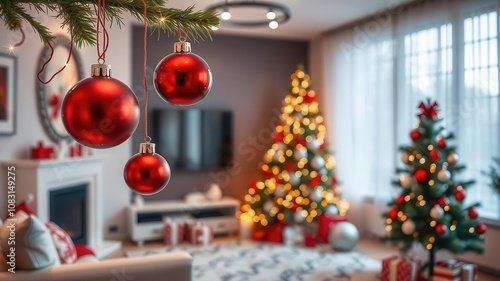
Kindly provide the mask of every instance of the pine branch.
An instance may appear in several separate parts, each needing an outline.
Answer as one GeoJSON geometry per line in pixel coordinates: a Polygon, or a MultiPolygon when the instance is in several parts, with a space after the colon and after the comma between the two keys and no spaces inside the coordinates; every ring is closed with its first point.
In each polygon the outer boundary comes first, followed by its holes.
{"type": "MultiPolygon", "coordinates": [[[[54,38],[50,30],[38,21],[32,15],[25,10],[27,6],[37,13],[54,14],[54,18],[62,20],[62,27],[68,29],[73,35],[75,44],[78,48],[87,45],[94,46],[96,42],[96,34],[95,29],[97,14],[97,0],[18,0],[16,1],[0,1],[0,16],[9,30],[19,30],[25,22],[32,27],[39,36],[42,42],[46,44],[54,38]]],[[[177,34],[178,26],[182,33],[187,33],[190,39],[196,41],[206,38],[211,38],[211,27],[220,25],[215,11],[194,11],[194,5],[184,10],[171,8],[165,8],[166,0],[147,0],[147,20],[150,27],[154,30],[161,30],[168,35],[177,34]]],[[[143,22],[143,5],[142,0],[107,0],[105,10],[106,18],[110,25],[117,24],[121,27],[123,23],[122,13],[128,13],[138,20],[143,22]]]]}

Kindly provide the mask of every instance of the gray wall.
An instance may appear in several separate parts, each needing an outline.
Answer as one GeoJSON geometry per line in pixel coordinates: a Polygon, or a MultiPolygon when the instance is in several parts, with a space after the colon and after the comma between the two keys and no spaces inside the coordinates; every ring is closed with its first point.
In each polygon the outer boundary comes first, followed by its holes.
{"type": "MultiPolygon", "coordinates": [[[[192,42],[192,51],[205,59],[210,66],[214,77],[212,89],[205,99],[192,107],[212,109],[228,109],[233,111],[234,132],[233,151],[235,164],[233,168],[203,172],[190,172],[174,171],[169,184],[165,190],[158,194],[150,197],[145,200],[181,199],[186,193],[197,190],[205,190],[210,183],[217,182],[222,186],[224,195],[242,199],[251,184],[259,175],[259,163],[268,147],[270,140],[269,136],[276,126],[273,121],[281,107],[281,103],[287,92],[290,84],[290,76],[299,64],[308,64],[308,41],[288,41],[215,34],[212,41],[207,40],[196,43],[192,42]]],[[[148,41],[148,75],[150,99],[149,108],[175,108],[159,98],[152,84],[152,72],[161,59],[172,52],[176,38],[164,36],[158,41],[154,34],[148,41]]],[[[141,100],[143,96],[142,75],[142,40],[143,32],[142,27],[135,26],[133,30],[133,80],[134,90],[141,100]]],[[[137,153],[139,144],[144,139],[142,121],[133,137],[133,153],[137,153]]]]}

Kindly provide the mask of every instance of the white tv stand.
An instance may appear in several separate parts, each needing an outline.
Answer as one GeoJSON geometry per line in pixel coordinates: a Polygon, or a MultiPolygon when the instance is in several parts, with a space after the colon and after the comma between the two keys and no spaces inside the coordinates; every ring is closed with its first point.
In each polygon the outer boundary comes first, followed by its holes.
{"type": "Polygon", "coordinates": [[[212,227],[215,234],[227,234],[231,235],[239,230],[239,222],[235,214],[239,210],[240,204],[238,200],[226,197],[218,201],[211,201],[196,205],[187,204],[185,201],[177,200],[160,201],[148,203],[141,206],[135,205],[128,206],[127,211],[127,231],[129,236],[132,241],[136,242],[139,246],[143,245],[145,241],[160,240],[164,238],[164,222],[165,218],[189,220],[198,220],[212,227]]]}

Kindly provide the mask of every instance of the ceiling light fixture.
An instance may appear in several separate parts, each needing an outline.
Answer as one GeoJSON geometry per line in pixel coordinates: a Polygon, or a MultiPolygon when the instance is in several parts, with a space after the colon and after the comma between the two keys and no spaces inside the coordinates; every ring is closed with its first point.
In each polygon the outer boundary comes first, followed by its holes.
{"type": "Polygon", "coordinates": [[[281,24],[289,20],[291,15],[289,8],[281,4],[269,2],[253,1],[227,1],[220,3],[216,3],[208,7],[207,10],[215,10],[221,13],[220,15],[222,20],[221,25],[237,27],[253,27],[268,26],[272,29],[276,29],[281,24]],[[256,9],[263,10],[262,13],[255,12],[256,9]]]}

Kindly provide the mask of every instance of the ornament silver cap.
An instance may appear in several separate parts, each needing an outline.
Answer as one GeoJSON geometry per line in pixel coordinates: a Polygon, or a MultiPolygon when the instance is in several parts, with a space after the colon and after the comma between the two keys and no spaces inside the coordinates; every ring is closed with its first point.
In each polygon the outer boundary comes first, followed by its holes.
{"type": "Polygon", "coordinates": [[[140,146],[139,153],[144,154],[155,154],[155,143],[151,143],[147,142],[145,143],[141,143],[140,146]]]}
{"type": "Polygon", "coordinates": [[[94,77],[111,77],[111,65],[105,64],[93,64],[91,67],[91,76],[94,77]]]}
{"type": "Polygon", "coordinates": [[[177,53],[187,53],[191,52],[191,46],[190,42],[176,42],[174,45],[174,52],[177,53]]]}

